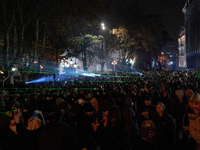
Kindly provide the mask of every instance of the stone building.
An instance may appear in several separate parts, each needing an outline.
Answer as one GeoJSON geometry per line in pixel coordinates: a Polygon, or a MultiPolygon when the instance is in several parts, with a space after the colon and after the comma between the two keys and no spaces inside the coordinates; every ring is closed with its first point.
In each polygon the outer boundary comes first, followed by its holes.
{"type": "Polygon", "coordinates": [[[185,20],[185,25],[186,47],[186,52],[187,68],[190,69],[199,69],[200,67],[200,0],[187,0],[184,7],[182,11],[183,11],[185,20]]]}
{"type": "Polygon", "coordinates": [[[185,28],[183,25],[182,28],[181,28],[178,40],[178,51],[179,49],[178,54],[179,60],[178,65],[178,69],[179,69],[183,70],[187,68],[186,55],[186,45],[185,28]]]}

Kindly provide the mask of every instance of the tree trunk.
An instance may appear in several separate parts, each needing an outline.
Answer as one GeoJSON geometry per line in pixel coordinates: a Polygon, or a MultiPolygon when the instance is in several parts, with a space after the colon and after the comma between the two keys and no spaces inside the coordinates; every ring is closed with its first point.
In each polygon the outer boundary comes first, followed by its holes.
{"type": "Polygon", "coordinates": [[[20,82],[27,82],[28,80],[29,73],[25,72],[26,73],[20,73],[20,82]]]}
{"type": "Polygon", "coordinates": [[[10,84],[14,84],[14,80],[12,72],[9,78],[10,80],[10,84]]]}
{"type": "Polygon", "coordinates": [[[21,35],[20,48],[20,55],[18,56],[21,56],[23,51],[24,43],[24,33],[25,25],[23,23],[21,31],[21,35]]]}
{"type": "Polygon", "coordinates": [[[6,32],[4,40],[4,44],[3,49],[4,55],[3,53],[4,57],[4,61],[5,65],[4,64],[5,68],[8,68],[9,66],[9,49],[10,45],[9,41],[10,37],[10,30],[12,26],[13,22],[15,7],[15,2],[13,6],[13,10],[12,17],[10,19],[10,23],[8,24],[9,17],[7,15],[7,11],[6,13],[7,8],[6,7],[5,2],[6,1],[2,0],[2,5],[3,9],[2,7],[4,19],[4,23],[7,29],[6,32]]]}
{"type": "Polygon", "coordinates": [[[13,55],[13,60],[16,56],[18,44],[18,38],[16,26],[16,20],[14,15],[14,42],[13,55]]]}
{"type": "Polygon", "coordinates": [[[86,51],[86,48],[84,48],[83,55],[83,65],[84,71],[88,71],[86,70],[88,69],[87,64],[86,51]]]}
{"type": "Polygon", "coordinates": [[[101,72],[105,71],[104,70],[103,71],[105,63],[106,62],[101,62],[101,72]]]}
{"type": "Polygon", "coordinates": [[[34,51],[35,49],[34,59],[36,60],[38,56],[38,48],[39,34],[39,19],[36,19],[35,33],[36,34],[35,45],[34,51]]]}

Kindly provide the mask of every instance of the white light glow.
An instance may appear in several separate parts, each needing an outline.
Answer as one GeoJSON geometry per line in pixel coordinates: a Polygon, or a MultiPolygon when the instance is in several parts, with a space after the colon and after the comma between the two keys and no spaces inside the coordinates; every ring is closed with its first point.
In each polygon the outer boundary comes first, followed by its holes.
{"type": "Polygon", "coordinates": [[[13,66],[12,71],[16,71],[16,67],[15,69],[13,66]]]}

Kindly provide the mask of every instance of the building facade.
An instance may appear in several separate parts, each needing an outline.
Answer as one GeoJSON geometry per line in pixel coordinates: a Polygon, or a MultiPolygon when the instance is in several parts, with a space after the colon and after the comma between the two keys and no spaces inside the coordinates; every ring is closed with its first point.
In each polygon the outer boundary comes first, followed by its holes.
{"type": "Polygon", "coordinates": [[[200,67],[200,0],[187,0],[185,5],[183,9],[184,16],[185,20],[185,34],[186,40],[185,44],[186,52],[187,68],[190,69],[199,69],[200,67]]]}
{"type": "Polygon", "coordinates": [[[186,40],[185,31],[185,27],[183,26],[180,31],[179,37],[178,40],[178,54],[179,60],[178,65],[178,69],[182,69],[180,70],[184,69],[183,70],[187,68],[186,55],[186,40]]]}

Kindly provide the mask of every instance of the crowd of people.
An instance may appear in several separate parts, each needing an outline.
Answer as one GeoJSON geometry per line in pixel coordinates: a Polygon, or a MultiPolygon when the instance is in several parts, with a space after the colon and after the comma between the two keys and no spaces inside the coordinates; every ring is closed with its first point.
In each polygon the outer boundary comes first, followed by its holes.
{"type": "Polygon", "coordinates": [[[127,74],[123,76],[101,76],[95,77],[73,76],[67,76],[63,81],[24,84],[20,83],[12,85],[8,85],[0,89],[0,150],[9,150],[13,149],[18,150],[86,150],[163,150],[179,149],[184,150],[193,150],[200,149],[200,97],[199,93],[200,85],[199,71],[159,71],[155,72],[147,71],[139,75],[127,74]]]}

